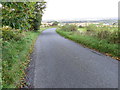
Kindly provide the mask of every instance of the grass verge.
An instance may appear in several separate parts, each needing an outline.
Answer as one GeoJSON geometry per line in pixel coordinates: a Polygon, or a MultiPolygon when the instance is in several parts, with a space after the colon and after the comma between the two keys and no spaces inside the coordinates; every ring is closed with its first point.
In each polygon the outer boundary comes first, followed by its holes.
{"type": "Polygon", "coordinates": [[[8,41],[4,41],[2,46],[2,88],[19,88],[23,84],[25,83],[21,83],[24,81],[25,72],[24,72],[29,62],[30,62],[29,57],[30,53],[32,52],[34,43],[36,40],[36,39],[41,32],[45,29],[47,28],[41,28],[41,30],[37,32],[30,31],[26,32],[24,32],[24,38],[23,36],[22,40],[16,41],[12,40],[8,41]]]}
{"type": "Polygon", "coordinates": [[[119,49],[118,44],[115,44],[109,43],[105,40],[101,40],[97,38],[90,36],[85,35],[81,35],[71,31],[64,31],[60,29],[57,29],[56,32],[65,37],[66,38],[67,38],[83,45],[95,50],[105,54],[109,56],[110,56],[115,59],[120,60],[119,56],[120,58],[119,52],[120,54],[120,51],[118,49],[118,47],[119,49]]]}

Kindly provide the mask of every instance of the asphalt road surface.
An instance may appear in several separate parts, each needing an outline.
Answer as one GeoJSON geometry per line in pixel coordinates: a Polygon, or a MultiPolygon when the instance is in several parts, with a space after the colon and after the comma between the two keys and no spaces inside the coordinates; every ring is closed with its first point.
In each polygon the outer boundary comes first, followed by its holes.
{"type": "Polygon", "coordinates": [[[59,35],[55,32],[55,28],[51,28],[44,31],[42,33],[38,38],[36,42],[35,47],[34,53],[32,58],[35,64],[34,79],[34,83],[33,81],[34,88],[118,88],[118,61],[111,58],[93,50],[86,48],[85,48],[82,46],[59,35]]]}

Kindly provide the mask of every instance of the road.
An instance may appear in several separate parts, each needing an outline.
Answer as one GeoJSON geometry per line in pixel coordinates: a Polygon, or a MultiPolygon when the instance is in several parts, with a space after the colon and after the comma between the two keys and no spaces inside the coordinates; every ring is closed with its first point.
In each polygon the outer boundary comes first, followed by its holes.
{"type": "Polygon", "coordinates": [[[35,64],[34,69],[35,67],[34,76],[34,83],[33,81],[34,88],[118,88],[118,61],[111,58],[93,50],[86,48],[78,44],[59,35],[55,32],[55,28],[51,28],[44,31],[42,33],[38,38],[35,45],[35,49],[32,58],[35,64]]]}

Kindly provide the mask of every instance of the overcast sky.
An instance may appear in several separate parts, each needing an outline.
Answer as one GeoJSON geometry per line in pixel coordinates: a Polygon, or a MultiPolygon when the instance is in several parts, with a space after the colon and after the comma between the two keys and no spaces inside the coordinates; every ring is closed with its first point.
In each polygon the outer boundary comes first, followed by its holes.
{"type": "Polygon", "coordinates": [[[118,16],[118,3],[120,0],[44,0],[47,1],[47,7],[45,12],[43,16],[43,20],[70,20],[87,19],[91,19],[112,18],[117,18],[118,16]]]}

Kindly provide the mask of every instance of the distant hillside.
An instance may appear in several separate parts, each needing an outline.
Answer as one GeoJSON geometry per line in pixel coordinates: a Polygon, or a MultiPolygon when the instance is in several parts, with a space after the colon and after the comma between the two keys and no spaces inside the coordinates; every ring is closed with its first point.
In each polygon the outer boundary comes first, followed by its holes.
{"type": "MultiPolygon", "coordinates": [[[[72,20],[68,21],[70,20],[64,21],[66,20],[60,21],[58,22],[65,23],[86,23],[90,22],[97,23],[109,23],[110,24],[119,22],[118,21],[118,19],[103,19],[99,20],[72,20]]],[[[53,20],[49,21],[46,22],[49,23],[54,22],[54,20],[53,20]]]]}
{"type": "Polygon", "coordinates": [[[62,23],[82,23],[91,22],[104,23],[113,23],[118,22],[118,19],[106,19],[104,20],[86,20],[74,21],[62,21],[62,23]]]}

